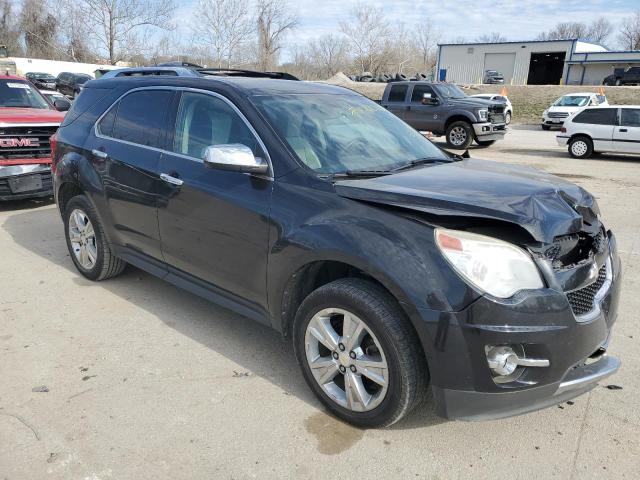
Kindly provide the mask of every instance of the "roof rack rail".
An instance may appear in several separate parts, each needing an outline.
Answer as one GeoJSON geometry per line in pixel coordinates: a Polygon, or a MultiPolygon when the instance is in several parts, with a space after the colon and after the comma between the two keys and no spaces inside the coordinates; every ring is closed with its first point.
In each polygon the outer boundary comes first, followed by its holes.
{"type": "Polygon", "coordinates": [[[202,68],[196,70],[203,75],[237,76],[245,77],[278,79],[300,81],[297,77],[285,72],[264,72],[240,69],[222,68],[202,68]]]}

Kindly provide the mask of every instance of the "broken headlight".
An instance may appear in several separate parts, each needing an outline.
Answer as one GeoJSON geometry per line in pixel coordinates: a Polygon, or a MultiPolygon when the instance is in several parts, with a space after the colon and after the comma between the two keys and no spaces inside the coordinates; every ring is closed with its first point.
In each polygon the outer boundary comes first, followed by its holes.
{"type": "Polygon", "coordinates": [[[530,255],[515,245],[490,237],[463,231],[442,229],[438,228],[435,232],[436,243],[447,260],[463,279],[480,290],[498,298],[507,298],[524,289],[536,289],[544,287],[540,274],[530,255]]]}

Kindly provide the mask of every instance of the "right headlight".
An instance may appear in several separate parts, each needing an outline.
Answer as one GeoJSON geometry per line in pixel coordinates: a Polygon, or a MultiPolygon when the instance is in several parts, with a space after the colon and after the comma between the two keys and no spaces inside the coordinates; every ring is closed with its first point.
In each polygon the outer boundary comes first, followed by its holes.
{"type": "Polygon", "coordinates": [[[457,273],[466,281],[480,290],[498,298],[509,298],[520,290],[544,288],[544,284],[539,272],[530,255],[515,245],[491,237],[462,231],[437,228],[435,232],[436,245],[457,273]]]}
{"type": "Polygon", "coordinates": [[[483,121],[487,121],[488,117],[488,110],[486,109],[479,109],[477,112],[479,120],[483,121]]]}

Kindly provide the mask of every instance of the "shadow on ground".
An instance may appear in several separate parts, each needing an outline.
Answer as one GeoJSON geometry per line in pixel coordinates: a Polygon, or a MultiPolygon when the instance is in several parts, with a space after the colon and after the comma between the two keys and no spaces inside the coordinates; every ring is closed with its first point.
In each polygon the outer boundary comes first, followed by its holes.
{"type": "MultiPolygon", "coordinates": [[[[101,287],[152,314],[171,328],[224,356],[245,370],[274,384],[286,392],[319,409],[323,408],[305,383],[297,365],[291,346],[278,332],[209,302],[133,267],[129,266],[121,276],[99,283],[101,287]]],[[[28,211],[10,216],[4,221],[3,229],[8,232],[16,243],[43,258],[76,274],[75,281],[79,288],[96,284],[77,273],[69,257],[63,235],[62,224],[56,208],[48,208],[28,211]]],[[[438,424],[445,421],[435,415],[430,403],[392,428],[402,429],[418,428],[438,424]]]]}

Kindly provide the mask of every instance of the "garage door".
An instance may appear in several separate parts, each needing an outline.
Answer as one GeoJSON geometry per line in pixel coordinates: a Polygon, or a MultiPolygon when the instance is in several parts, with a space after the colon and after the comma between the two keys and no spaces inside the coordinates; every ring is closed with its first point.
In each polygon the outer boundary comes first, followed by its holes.
{"type": "Polygon", "coordinates": [[[485,53],[485,63],[484,70],[496,70],[504,75],[505,83],[510,84],[513,77],[515,60],[515,53],[485,53]]]}

